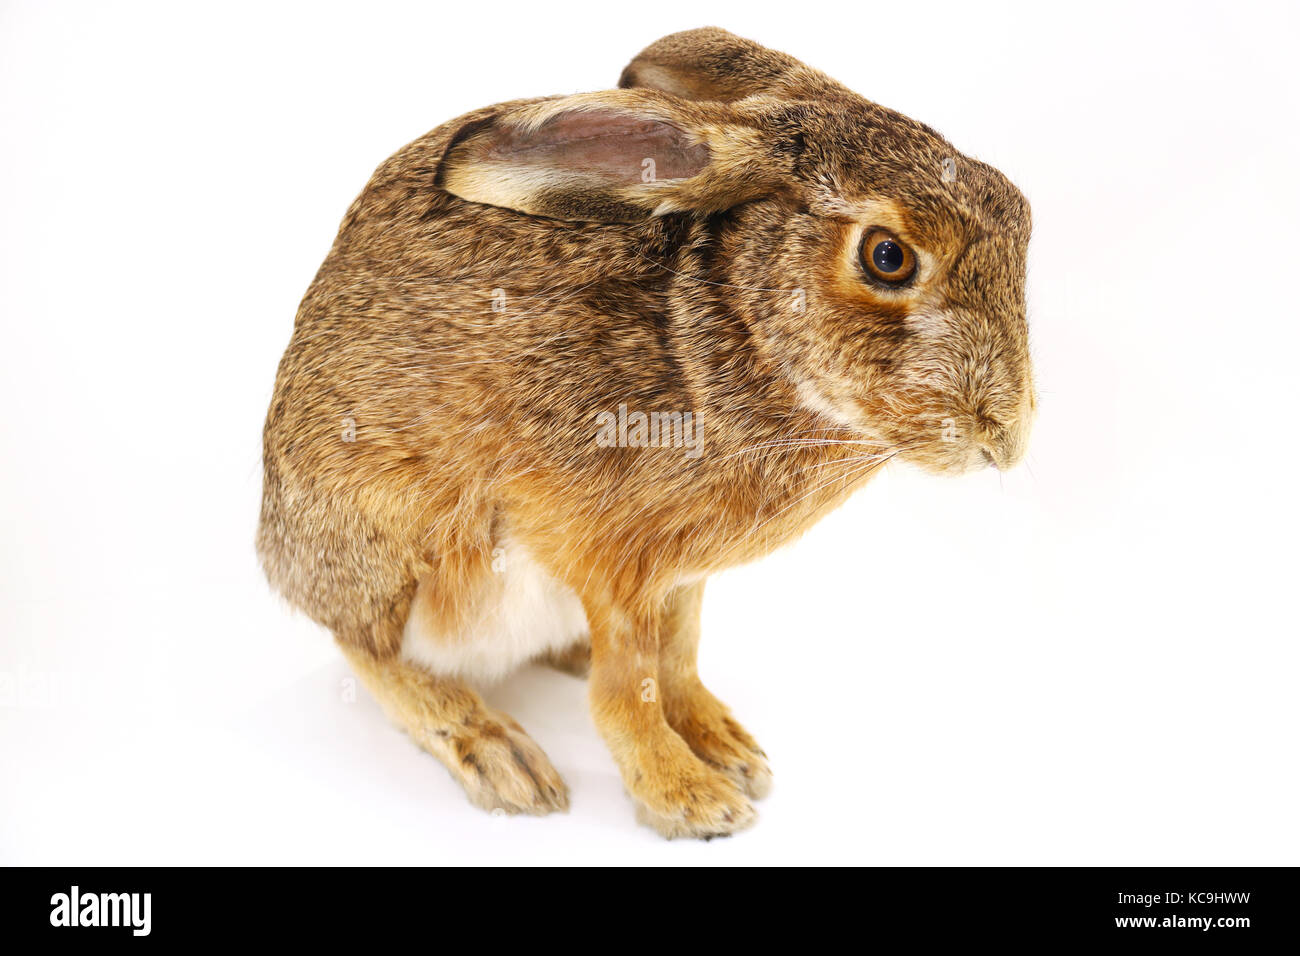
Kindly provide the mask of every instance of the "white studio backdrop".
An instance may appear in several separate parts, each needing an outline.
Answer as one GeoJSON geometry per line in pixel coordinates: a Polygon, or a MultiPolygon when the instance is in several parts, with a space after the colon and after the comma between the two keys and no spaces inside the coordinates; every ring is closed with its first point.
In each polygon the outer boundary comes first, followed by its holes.
{"type": "Polygon", "coordinates": [[[1296,398],[1300,116],[1294,4],[1088,4],[1071,11],[1037,3],[775,4],[41,4],[0,4],[0,448],[0,863],[437,863],[1294,864],[1300,861],[1296,619],[1296,398]],[[701,673],[770,753],[777,784],[754,829],[727,841],[667,843],[640,826],[587,715],[582,683],[531,669],[488,691],[543,745],[572,788],[572,812],[543,819],[498,819],[471,808],[443,768],[392,729],[363,690],[351,700],[348,670],[325,633],[270,594],[254,557],[261,423],[295,310],[347,207],[376,165],[409,140],[467,109],[510,98],[611,87],[629,57],[663,34],[711,23],[798,56],[871,98],[928,123],[1017,182],[1034,206],[1028,297],[1042,408],[1026,465],[945,481],[896,465],[792,548],[714,579],[706,597],[701,673]]]}

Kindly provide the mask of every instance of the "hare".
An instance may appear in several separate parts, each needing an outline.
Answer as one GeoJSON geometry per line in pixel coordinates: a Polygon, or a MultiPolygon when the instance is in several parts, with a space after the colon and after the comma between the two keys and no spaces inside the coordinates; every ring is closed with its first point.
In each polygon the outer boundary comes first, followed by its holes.
{"type": "Polygon", "coordinates": [[[568,809],[568,788],[542,750],[510,716],[488,706],[472,687],[535,660],[586,673],[593,721],[612,753],[640,820],[667,837],[728,835],[749,825],[772,780],[765,752],[702,682],[696,668],[701,601],[707,576],[789,543],[894,458],[947,474],[1020,460],[1035,406],[1023,292],[1030,214],[1026,199],[996,170],[959,152],[930,128],[870,102],[790,57],[711,27],[663,37],[630,62],[614,91],[510,102],[478,110],[435,129],[385,161],[347,212],[333,246],[301,305],[278,375],[264,433],[264,497],[256,546],[272,586],[327,629],[389,716],[450,771],[477,806],[519,814],[568,809]]]}

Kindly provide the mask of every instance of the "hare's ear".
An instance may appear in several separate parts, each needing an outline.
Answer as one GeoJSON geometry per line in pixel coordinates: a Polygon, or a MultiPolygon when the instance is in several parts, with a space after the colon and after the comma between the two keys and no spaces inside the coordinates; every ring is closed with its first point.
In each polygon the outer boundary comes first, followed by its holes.
{"type": "Polygon", "coordinates": [[[796,59],[715,27],[707,27],[664,36],[638,54],[624,70],[618,84],[620,88],[643,88],[656,89],[687,99],[721,102],[730,102],[765,94],[787,99],[807,99],[835,91],[843,92],[844,88],[823,74],[806,66],[796,59]]]}
{"type": "Polygon", "coordinates": [[[439,168],[438,186],[463,199],[551,218],[605,222],[631,222],[671,212],[717,212],[773,191],[789,178],[789,161],[772,149],[759,124],[720,104],[685,103],[652,91],[637,90],[575,95],[510,109],[462,131],[448,149],[439,168]]]}

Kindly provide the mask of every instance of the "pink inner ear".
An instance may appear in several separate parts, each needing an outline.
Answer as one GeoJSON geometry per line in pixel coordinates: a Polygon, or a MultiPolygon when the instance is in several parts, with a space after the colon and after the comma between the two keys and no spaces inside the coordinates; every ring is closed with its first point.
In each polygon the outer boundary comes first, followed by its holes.
{"type": "Polygon", "coordinates": [[[597,174],[615,181],[629,183],[646,181],[647,159],[653,160],[653,179],[690,178],[707,167],[710,156],[707,145],[689,143],[685,134],[674,126],[660,121],[637,118],[613,111],[574,111],[556,115],[532,133],[503,127],[495,130],[489,155],[495,158],[597,174]]]}

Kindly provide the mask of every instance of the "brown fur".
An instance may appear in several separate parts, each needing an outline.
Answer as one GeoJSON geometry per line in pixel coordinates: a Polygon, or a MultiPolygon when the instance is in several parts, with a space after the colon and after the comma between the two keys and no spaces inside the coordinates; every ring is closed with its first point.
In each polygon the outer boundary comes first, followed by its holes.
{"type": "Polygon", "coordinates": [[[479,804],[535,813],[566,806],[562,781],[516,724],[487,708],[463,680],[422,670],[398,653],[414,593],[423,580],[438,627],[452,634],[496,596],[491,554],[506,533],[581,599],[590,630],[591,710],[644,820],[667,835],[725,835],[748,824],[771,779],[763,753],[694,672],[702,582],[710,573],[762,555],[800,534],[894,456],[953,473],[990,461],[1007,468],[1021,457],[1034,404],[1022,294],[1029,205],[997,170],[963,156],[931,129],[868,101],[790,58],[712,28],[665,37],[631,62],[617,91],[491,106],[434,129],[383,164],[348,212],[332,249],[303,301],[279,374],[264,434],[265,494],[257,546],[272,584],[335,634],[359,673],[403,727],[447,765],[479,804]],[[671,447],[601,447],[594,441],[596,413],[618,409],[693,412],[704,447],[698,458],[671,447]],[[855,242],[873,224],[891,229],[917,251],[923,268],[910,288],[887,291],[863,280],[855,242]],[[645,182],[639,152],[660,147],[674,176],[645,182]],[[957,180],[940,178],[949,159],[957,180]]]}

